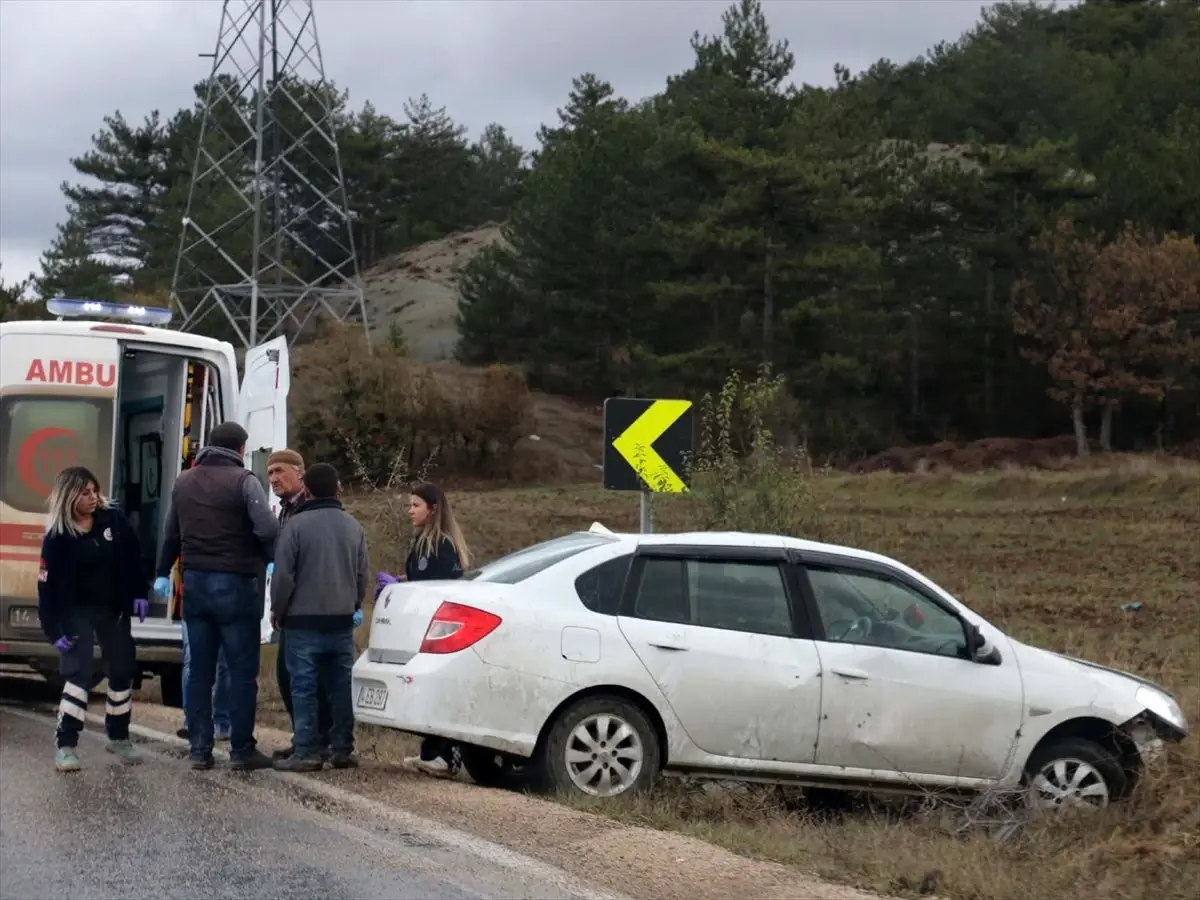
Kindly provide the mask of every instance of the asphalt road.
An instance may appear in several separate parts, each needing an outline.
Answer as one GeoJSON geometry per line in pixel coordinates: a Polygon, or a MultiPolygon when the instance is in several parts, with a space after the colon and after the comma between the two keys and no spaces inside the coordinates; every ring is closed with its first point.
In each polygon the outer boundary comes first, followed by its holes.
{"type": "Polygon", "coordinates": [[[528,873],[436,842],[337,807],[297,789],[296,782],[270,772],[190,771],[177,748],[142,743],[147,759],[141,766],[125,766],[104,750],[103,736],[94,730],[85,731],[79,749],[84,771],[65,775],[53,771],[53,708],[25,697],[18,706],[7,700],[0,708],[0,900],[134,898],[310,898],[326,900],[501,898],[578,897],[545,880],[544,873],[528,873]]]}

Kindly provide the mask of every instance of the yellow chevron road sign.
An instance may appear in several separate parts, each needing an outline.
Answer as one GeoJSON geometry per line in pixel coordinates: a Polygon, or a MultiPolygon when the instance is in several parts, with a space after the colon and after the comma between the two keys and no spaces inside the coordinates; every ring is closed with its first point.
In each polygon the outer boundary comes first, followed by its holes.
{"type": "Polygon", "coordinates": [[[629,491],[645,490],[662,493],[682,493],[688,490],[685,462],[693,447],[693,405],[690,401],[673,399],[652,399],[609,398],[604,405],[604,423],[605,443],[603,465],[603,484],[606,489],[629,491]]]}

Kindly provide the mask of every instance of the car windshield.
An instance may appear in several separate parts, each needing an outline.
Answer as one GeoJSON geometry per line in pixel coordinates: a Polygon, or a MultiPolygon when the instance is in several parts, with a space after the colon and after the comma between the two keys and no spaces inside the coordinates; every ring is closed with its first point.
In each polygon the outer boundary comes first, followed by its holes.
{"type": "Polygon", "coordinates": [[[537,574],[545,569],[581,552],[615,541],[615,537],[590,533],[575,533],[546,541],[510,554],[489,563],[465,575],[465,579],[491,583],[515,584],[537,574]]]}

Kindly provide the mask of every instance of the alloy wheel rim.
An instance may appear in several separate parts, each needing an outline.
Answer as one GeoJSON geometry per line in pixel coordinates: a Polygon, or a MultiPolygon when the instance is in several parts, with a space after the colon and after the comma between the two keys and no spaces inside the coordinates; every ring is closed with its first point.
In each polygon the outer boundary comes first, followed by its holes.
{"type": "Polygon", "coordinates": [[[1091,763],[1075,758],[1063,758],[1046,763],[1030,782],[1029,799],[1031,806],[1042,809],[1059,809],[1063,808],[1090,809],[1107,807],[1111,799],[1108,784],[1098,769],[1091,763]]]}
{"type": "Polygon", "coordinates": [[[611,713],[590,715],[575,726],[566,741],[565,758],[567,770],[573,784],[584,793],[599,797],[615,796],[629,789],[637,780],[644,764],[644,745],[636,730],[620,717],[611,713]]]}

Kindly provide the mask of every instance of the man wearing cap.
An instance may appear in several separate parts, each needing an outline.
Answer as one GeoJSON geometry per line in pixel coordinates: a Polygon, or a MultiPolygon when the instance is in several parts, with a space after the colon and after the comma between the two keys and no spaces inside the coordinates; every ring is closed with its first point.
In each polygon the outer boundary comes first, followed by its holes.
{"type": "MultiPolygon", "coordinates": [[[[280,500],[279,529],[281,534],[286,523],[303,503],[305,498],[304,473],[304,460],[297,451],[288,449],[274,451],[268,458],[267,475],[271,489],[280,500]]],[[[280,696],[295,730],[294,711],[291,680],[286,664],[286,630],[280,629],[277,633],[276,677],[280,696]]],[[[317,712],[319,753],[326,758],[329,754],[329,738],[332,721],[328,688],[324,678],[319,677],[317,698],[317,712]]],[[[285,759],[293,755],[294,749],[294,746],[272,753],[274,759],[285,759]]]]}
{"type": "Polygon", "coordinates": [[[254,736],[263,595],[258,579],[272,558],[278,526],[262,484],[243,464],[248,434],[237,422],[224,422],[212,429],[207,445],[198,453],[195,466],[181,473],[175,482],[166,519],[166,530],[157,565],[155,590],[163,596],[169,591],[169,573],[177,557],[181,557],[185,602],[184,614],[191,654],[186,700],[191,765],[198,770],[213,767],[213,690],[219,653],[223,650],[229,675],[230,751],[231,767],[238,770],[270,768],[271,760],[256,749],[254,736]]]}

